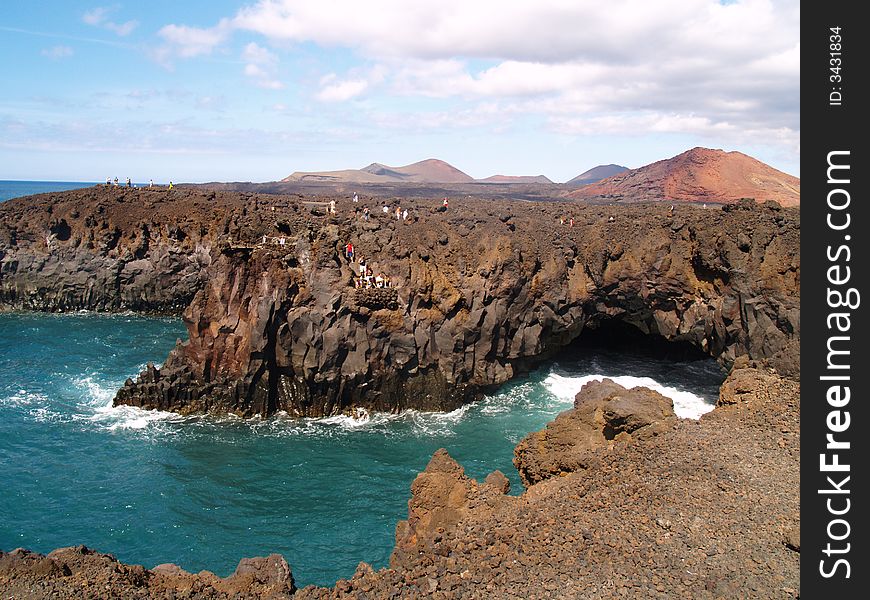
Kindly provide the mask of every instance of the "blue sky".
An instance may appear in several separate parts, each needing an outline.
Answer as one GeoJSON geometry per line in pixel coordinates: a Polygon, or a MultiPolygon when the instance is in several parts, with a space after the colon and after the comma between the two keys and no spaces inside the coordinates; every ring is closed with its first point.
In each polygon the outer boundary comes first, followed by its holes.
{"type": "Polygon", "coordinates": [[[99,180],[114,176],[142,181],[271,181],[297,171],[361,168],[374,161],[397,166],[429,158],[442,158],[473,176],[542,174],[562,182],[598,164],[617,163],[633,168],[675,155],[697,145],[744,152],[791,174],[799,175],[799,3],[764,0],[629,0],[591,1],[419,0],[238,0],[94,3],[65,0],[4,0],[0,13],[0,179],[99,180]]]}

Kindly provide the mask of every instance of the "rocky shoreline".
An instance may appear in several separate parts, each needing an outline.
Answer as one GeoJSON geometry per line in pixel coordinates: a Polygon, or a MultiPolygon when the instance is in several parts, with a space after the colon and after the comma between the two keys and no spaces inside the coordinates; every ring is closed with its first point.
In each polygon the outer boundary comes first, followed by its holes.
{"type": "Polygon", "coordinates": [[[766,361],[786,376],[799,373],[799,211],[749,202],[714,209],[680,206],[673,214],[666,205],[595,206],[553,202],[511,202],[473,198],[456,200],[442,213],[438,200],[363,198],[359,204],[337,198],[337,214],[327,214],[329,204],[296,196],[271,196],[192,189],[165,190],[98,187],[11,201],[0,206],[0,305],[7,308],[46,310],[122,310],[182,312],[190,338],[176,347],[158,369],[151,367],[119,390],[115,402],[160,410],[268,415],[281,410],[300,417],[347,413],[358,407],[376,411],[451,410],[569,347],[585,330],[626,323],[646,334],[693,345],[728,367],[740,356],[766,361]],[[383,272],[396,285],[389,300],[370,298],[352,286],[360,265],[343,258],[348,241],[367,259],[370,271],[383,272]],[[397,205],[409,211],[408,221],[393,217],[397,205]],[[372,209],[368,221],[361,214],[362,205],[372,209]]]}
{"type": "Polygon", "coordinates": [[[119,390],[115,403],[188,412],[321,416],[353,410],[451,409],[570,347],[585,330],[627,325],[651,336],[692,345],[731,369],[716,410],[696,421],[675,418],[670,401],[647,389],[624,390],[610,381],[584,387],[571,410],[517,445],[514,461],[528,489],[519,497],[506,495],[507,479],[498,472],[477,483],[440,450],[413,484],[408,519],[398,524],[390,567],[376,572],[363,562],[353,577],[328,588],[295,589],[290,566],[279,556],[243,560],[232,577],[188,573],[171,564],[145,569],[84,548],[60,549],[46,556],[21,550],[0,554],[0,590],[14,598],[259,598],[432,598],[799,597],[799,454],[800,226],[799,211],[749,202],[713,209],[655,204],[610,206],[462,199],[440,212],[438,200],[362,198],[373,214],[367,221],[347,199],[338,199],[338,214],[328,215],[326,201],[200,189],[152,190],[99,187],[4,202],[0,207],[0,307],[49,311],[91,310],[181,313],[189,332],[159,368],[151,366],[119,390]],[[347,242],[397,285],[387,291],[361,292],[352,286],[360,266],[342,257],[347,242]],[[408,221],[391,217],[398,204],[411,213],[408,221]]]}
{"type": "Polygon", "coordinates": [[[439,450],[412,485],[407,520],[399,523],[390,567],[376,571],[362,562],[354,575],[331,588],[295,587],[290,567],[280,555],[242,560],[233,576],[222,579],[206,571],[192,575],[171,564],[150,569],[120,563],[110,556],[81,547],[61,549],[44,556],[18,549],[0,556],[0,588],[13,598],[411,598],[775,598],[799,598],[800,528],[799,503],[799,386],[795,381],[742,360],[723,385],[717,408],[697,421],[676,418],[668,400],[645,388],[625,389],[609,381],[587,384],[576,397],[575,407],[517,445],[514,461],[530,487],[520,496],[507,496],[508,480],[496,470],[482,482],[473,481],[445,451],[439,450]]]}

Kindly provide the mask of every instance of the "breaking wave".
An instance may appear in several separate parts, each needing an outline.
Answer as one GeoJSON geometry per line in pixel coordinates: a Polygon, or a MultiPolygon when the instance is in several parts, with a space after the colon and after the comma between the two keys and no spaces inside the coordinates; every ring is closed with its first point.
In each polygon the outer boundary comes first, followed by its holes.
{"type": "Polygon", "coordinates": [[[583,386],[592,381],[599,381],[608,378],[628,389],[635,387],[647,387],[673,400],[675,413],[680,417],[685,418],[698,419],[704,414],[714,409],[716,405],[698,394],[671,386],[661,384],[652,378],[622,375],[612,375],[596,374],[574,377],[560,375],[552,372],[543,382],[544,386],[555,396],[565,403],[573,402],[575,396],[583,386]]]}

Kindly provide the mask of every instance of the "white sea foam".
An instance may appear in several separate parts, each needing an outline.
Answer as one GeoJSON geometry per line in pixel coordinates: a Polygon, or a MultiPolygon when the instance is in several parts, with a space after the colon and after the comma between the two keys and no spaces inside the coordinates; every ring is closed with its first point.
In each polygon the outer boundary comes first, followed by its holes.
{"type": "Polygon", "coordinates": [[[450,436],[455,435],[455,431],[454,426],[466,417],[466,413],[475,405],[471,404],[466,404],[452,411],[444,413],[432,412],[425,412],[414,410],[409,410],[402,413],[413,425],[416,430],[424,435],[435,436],[450,436]]]}
{"type": "Polygon", "coordinates": [[[392,426],[404,423],[411,426],[417,434],[428,435],[452,435],[454,425],[463,419],[473,405],[466,405],[446,413],[406,410],[400,413],[370,412],[363,408],[356,408],[353,413],[314,418],[296,418],[281,412],[268,419],[254,417],[247,420],[247,424],[258,433],[269,435],[286,436],[300,435],[313,436],[330,436],[353,432],[375,431],[384,435],[391,435],[403,431],[392,426]]]}
{"type": "Polygon", "coordinates": [[[73,383],[78,389],[86,390],[88,399],[86,404],[95,407],[102,407],[108,405],[110,406],[115,393],[115,388],[107,384],[98,382],[94,379],[93,375],[74,379],[73,383]]]}
{"type": "Polygon", "coordinates": [[[96,381],[92,375],[73,380],[73,385],[86,392],[83,407],[85,412],[73,416],[73,420],[90,422],[101,428],[111,431],[122,430],[142,430],[159,423],[182,419],[180,415],[170,412],[144,409],[125,405],[113,406],[113,399],[116,392],[116,386],[110,383],[96,381]]]}
{"type": "Polygon", "coordinates": [[[317,419],[312,419],[312,423],[320,423],[326,425],[334,425],[346,429],[356,429],[370,424],[372,420],[372,415],[364,408],[360,407],[355,409],[351,415],[338,415],[317,419]]]}
{"type": "Polygon", "coordinates": [[[31,392],[22,389],[7,397],[0,398],[0,405],[4,405],[18,407],[31,406],[39,404],[45,404],[47,397],[43,394],[35,392],[31,392]]]}
{"type": "Polygon", "coordinates": [[[148,410],[125,405],[111,406],[98,407],[88,420],[110,431],[123,430],[142,430],[160,423],[176,421],[182,419],[180,415],[170,412],[154,410],[148,410]]]}
{"type": "Polygon", "coordinates": [[[594,381],[600,381],[607,377],[625,388],[631,388],[641,386],[649,388],[673,400],[675,412],[679,417],[697,419],[702,415],[712,410],[716,406],[696,394],[673,387],[663,385],[649,377],[621,376],[614,376],[598,374],[574,377],[568,377],[552,373],[544,380],[545,387],[557,398],[566,403],[572,402],[575,396],[585,384],[594,381]]]}
{"type": "Polygon", "coordinates": [[[43,423],[48,422],[59,422],[64,420],[64,415],[43,406],[29,410],[29,415],[37,422],[43,423]]]}
{"type": "Polygon", "coordinates": [[[539,394],[535,393],[536,385],[529,382],[526,382],[521,384],[509,386],[506,390],[485,397],[480,404],[480,413],[486,415],[495,415],[507,413],[517,408],[524,409],[540,409],[541,400],[546,400],[539,394]]]}

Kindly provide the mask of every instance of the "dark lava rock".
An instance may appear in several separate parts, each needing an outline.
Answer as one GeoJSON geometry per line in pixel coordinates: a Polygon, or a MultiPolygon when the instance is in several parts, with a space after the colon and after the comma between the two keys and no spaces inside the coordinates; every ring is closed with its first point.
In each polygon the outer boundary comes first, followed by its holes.
{"type": "Polygon", "coordinates": [[[114,402],[187,413],[205,411],[268,415],[281,410],[300,416],[346,413],[357,407],[386,411],[406,409],[451,410],[569,346],[588,328],[619,321],[647,334],[694,345],[728,367],[741,356],[768,364],[789,377],[799,375],[799,211],[758,207],[724,211],[681,207],[677,232],[669,224],[667,205],[591,206],[560,202],[519,202],[472,199],[452,202],[449,211],[437,212],[440,198],[402,198],[402,204],[416,219],[401,221],[373,210],[369,222],[354,213],[346,198],[337,197],[337,214],[324,218],[299,209],[298,196],[264,197],[198,188],[124,190],[100,187],[11,200],[0,204],[0,307],[39,310],[134,310],[182,313],[190,337],[164,360],[159,376],[142,378],[120,389],[114,402]],[[394,285],[386,298],[357,296],[352,286],[360,265],[346,261],[342,249],[352,241],[372,273],[385,273],[394,285]],[[565,214],[574,217],[574,227],[558,224],[565,214]],[[748,252],[739,235],[753,240],[748,252]],[[288,232],[275,237],[277,222],[288,232]]]}

